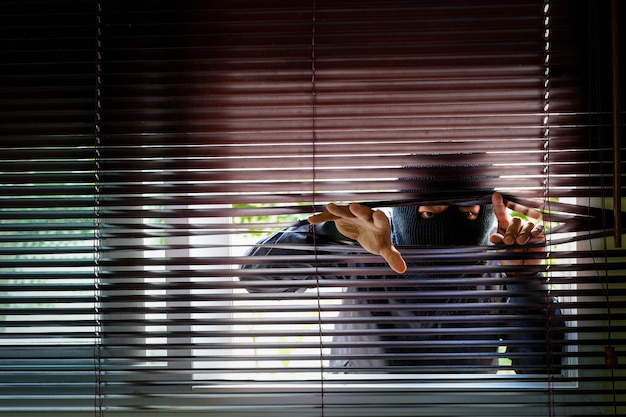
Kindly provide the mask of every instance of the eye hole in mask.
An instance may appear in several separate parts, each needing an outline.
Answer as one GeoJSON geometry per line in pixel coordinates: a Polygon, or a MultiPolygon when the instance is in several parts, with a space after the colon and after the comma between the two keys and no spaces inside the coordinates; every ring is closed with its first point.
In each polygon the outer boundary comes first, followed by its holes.
{"type": "Polygon", "coordinates": [[[418,210],[419,215],[423,219],[432,219],[445,210],[458,210],[461,214],[461,215],[470,220],[477,220],[480,213],[481,206],[477,205],[459,206],[454,205],[450,206],[420,206],[418,210]]]}
{"type": "Polygon", "coordinates": [[[458,206],[450,206],[439,213],[425,212],[420,213],[417,206],[410,206],[394,207],[392,214],[392,222],[394,230],[394,237],[396,245],[419,246],[460,246],[487,245],[488,237],[494,223],[493,208],[489,205],[480,206],[480,211],[475,216],[465,210],[460,211],[458,206]]]}

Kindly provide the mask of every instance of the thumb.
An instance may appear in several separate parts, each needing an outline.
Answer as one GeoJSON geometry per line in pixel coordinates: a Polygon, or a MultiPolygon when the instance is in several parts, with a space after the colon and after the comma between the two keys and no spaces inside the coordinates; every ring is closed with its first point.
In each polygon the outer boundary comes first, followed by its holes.
{"type": "Polygon", "coordinates": [[[407,270],[407,266],[401,254],[395,247],[391,246],[380,254],[386,261],[392,270],[399,274],[403,273],[407,270]]]}

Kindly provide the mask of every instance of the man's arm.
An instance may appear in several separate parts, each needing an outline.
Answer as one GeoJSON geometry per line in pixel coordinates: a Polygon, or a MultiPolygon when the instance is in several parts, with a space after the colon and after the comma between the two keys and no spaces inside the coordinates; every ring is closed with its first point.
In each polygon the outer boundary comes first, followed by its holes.
{"type": "Polygon", "coordinates": [[[555,297],[551,296],[544,277],[540,274],[521,277],[506,286],[511,295],[508,300],[511,306],[506,312],[517,317],[504,325],[503,338],[508,341],[507,352],[511,354],[512,365],[517,373],[559,373],[564,336],[564,322],[555,297]],[[506,328],[517,331],[507,333],[506,328]]]}
{"type": "MultiPolygon", "coordinates": [[[[297,280],[308,281],[315,280],[315,276],[311,274],[304,274],[296,275],[281,273],[272,274],[268,269],[294,270],[315,270],[315,265],[302,259],[298,261],[293,261],[289,258],[304,257],[315,254],[313,246],[317,246],[317,254],[330,253],[319,248],[325,245],[334,244],[348,244],[352,242],[338,231],[333,222],[327,222],[315,225],[303,220],[298,225],[286,228],[262,240],[246,251],[245,256],[258,258],[263,257],[267,259],[259,259],[258,262],[246,263],[240,268],[244,271],[238,278],[242,281],[264,281],[297,280]]],[[[315,284],[308,283],[301,286],[252,286],[248,287],[248,292],[291,292],[302,291],[315,284]]]]}
{"type": "MultiPolygon", "coordinates": [[[[544,276],[531,268],[525,270],[524,266],[536,267],[544,261],[537,257],[522,258],[516,259],[501,260],[500,264],[508,266],[517,266],[518,271],[506,273],[510,281],[505,288],[511,293],[507,301],[512,305],[506,311],[517,318],[503,324],[503,338],[508,341],[507,350],[511,355],[512,364],[517,373],[552,373],[558,369],[561,362],[561,353],[563,338],[563,322],[556,298],[551,296],[544,276]],[[507,332],[506,329],[517,330],[513,332],[507,332]]],[[[537,221],[532,220],[525,223],[519,218],[509,218],[506,205],[500,193],[494,193],[492,200],[494,210],[498,223],[498,232],[490,237],[492,243],[509,247],[508,251],[521,253],[544,252],[545,239],[543,226],[537,221]]],[[[540,213],[528,208],[527,214],[532,218],[540,213]]]]}

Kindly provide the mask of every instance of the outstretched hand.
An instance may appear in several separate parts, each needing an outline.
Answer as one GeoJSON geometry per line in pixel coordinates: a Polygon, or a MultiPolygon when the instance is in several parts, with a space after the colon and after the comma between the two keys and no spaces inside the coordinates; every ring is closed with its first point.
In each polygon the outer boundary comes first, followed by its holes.
{"type": "MultiPolygon", "coordinates": [[[[334,221],[338,231],[348,238],[356,240],[364,249],[373,254],[382,256],[391,268],[398,273],[404,273],[407,268],[406,263],[399,252],[392,243],[390,220],[383,212],[355,203],[345,206],[329,203],[326,210],[309,218],[310,224],[317,224],[329,221],[334,221]]],[[[507,211],[507,205],[531,219],[540,219],[540,213],[528,207],[504,201],[502,195],[497,192],[492,195],[492,203],[498,226],[497,233],[490,236],[490,241],[497,245],[511,246],[510,250],[516,252],[544,252],[544,245],[535,245],[524,247],[525,245],[545,242],[543,225],[536,220],[525,221],[518,217],[510,217],[507,211]]],[[[535,259],[505,259],[501,261],[501,265],[541,265],[542,259],[535,259]]],[[[534,275],[534,272],[521,272],[511,275],[534,275]]]]}
{"type": "Polygon", "coordinates": [[[406,264],[400,253],[392,243],[390,221],[386,214],[380,211],[355,203],[345,206],[340,206],[332,203],[327,205],[327,210],[318,214],[309,217],[309,223],[317,224],[329,221],[334,221],[338,231],[348,238],[356,240],[364,249],[373,254],[382,256],[391,268],[398,273],[404,273],[407,268],[406,264]]]}
{"type": "MultiPolygon", "coordinates": [[[[543,245],[534,245],[531,247],[520,247],[528,244],[545,243],[544,226],[537,221],[540,217],[540,213],[530,208],[517,204],[512,208],[531,219],[525,223],[520,217],[509,217],[507,210],[507,206],[501,194],[497,192],[492,195],[492,203],[498,226],[497,233],[490,236],[490,241],[494,244],[498,245],[515,246],[508,250],[515,252],[544,252],[543,245]]],[[[499,262],[503,265],[539,265],[543,261],[540,259],[504,259],[499,262]]],[[[534,272],[522,272],[518,273],[509,273],[508,276],[521,275],[534,275],[534,272]]]]}

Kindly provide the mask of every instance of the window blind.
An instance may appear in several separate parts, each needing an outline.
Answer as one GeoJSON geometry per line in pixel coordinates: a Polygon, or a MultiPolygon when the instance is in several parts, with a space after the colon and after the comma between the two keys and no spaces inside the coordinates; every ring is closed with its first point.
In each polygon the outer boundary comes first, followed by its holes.
{"type": "Polygon", "coordinates": [[[614,366],[606,347],[623,348],[623,248],[613,248],[614,155],[623,154],[612,146],[608,3],[578,1],[375,2],[323,1],[117,2],[31,1],[12,3],[2,18],[3,42],[0,171],[0,329],[0,412],[8,415],[51,414],[298,416],[537,415],[619,415],[624,412],[623,365],[614,366]],[[487,202],[492,189],[504,193],[513,211],[525,206],[542,213],[548,232],[546,251],[537,253],[544,280],[505,277],[521,268],[496,265],[502,259],[520,256],[497,247],[399,248],[412,265],[406,276],[393,275],[380,260],[355,246],[321,239],[323,233],[302,234],[302,241],[263,240],[293,226],[329,202],[359,202],[384,211],[394,206],[463,201],[487,202]],[[336,361],[361,361],[370,365],[338,369],[336,361]],[[250,256],[250,249],[278,249],[277,255],[250,256]],[[429,271],[416,287],[414,278],[429,271]],[[528,340],[529,332],[546,336],[528,340]]]}

